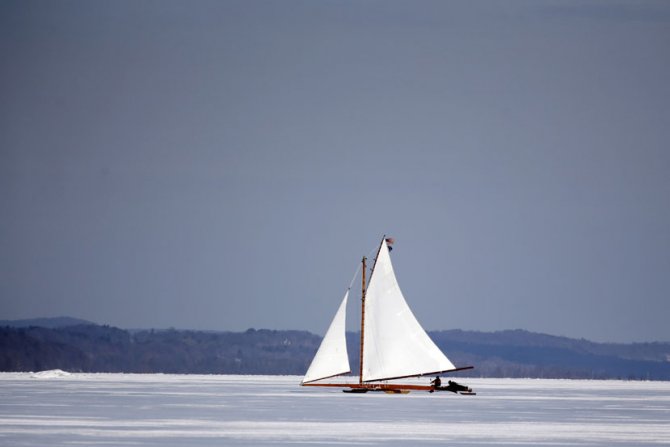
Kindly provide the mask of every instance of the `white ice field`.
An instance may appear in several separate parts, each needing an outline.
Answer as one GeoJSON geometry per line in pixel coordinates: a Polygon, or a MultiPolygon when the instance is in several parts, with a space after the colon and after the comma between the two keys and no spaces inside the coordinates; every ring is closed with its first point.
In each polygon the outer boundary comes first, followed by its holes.
{"type": "Polygon", "coordinates": [[[413,392],[406,395],[390,395],[382,393],[346,394],[337,389],[299,387],[300,376],[245,376],[133,374],[62,374],[50,372],[41,374],[19,373],[0,373],[0,446],[14,447],[27,446],[251,446],[292,444],[315,445],[388,445],[401,446],[434,445],[461,446],[519,445],[616,446],[670,445],[670,382],[540,380],[534,379],[468,379],[458,380],[473,387],[478,396],[463,396],[446,393],[413,392]]]}

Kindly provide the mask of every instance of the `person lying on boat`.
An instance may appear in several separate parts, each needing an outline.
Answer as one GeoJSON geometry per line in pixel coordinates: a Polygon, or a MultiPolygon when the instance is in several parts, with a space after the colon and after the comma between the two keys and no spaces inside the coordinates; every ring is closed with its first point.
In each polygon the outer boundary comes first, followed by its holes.
{"type": "Polygon", "coordinates": [[[431,382],[431,388],[428,392],[432,393],[435,391],[449,391],[455,393],[474,395],[471,388],[467,387],[469,386],[462,385],[454,381],[449,380],[447,386],[442,386],[441,378],[438,376],[433,380],[431,382]]]}

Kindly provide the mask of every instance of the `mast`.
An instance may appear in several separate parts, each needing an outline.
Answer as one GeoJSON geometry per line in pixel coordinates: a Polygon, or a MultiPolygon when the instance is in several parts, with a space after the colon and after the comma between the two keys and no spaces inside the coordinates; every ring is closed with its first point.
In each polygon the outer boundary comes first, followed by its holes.
{"type": "MultiPolygon", "coordinates": [[[[362,308],[361,313],[361,320],[360,343],[360,356],[359,379],[359,384],[363,383],[362,377],[363,371],[363,366],[364,338],[365,307],[366,281],[366,262],[367,258],[364,256],[362,259],[362,287],[361,304],[362,308]]],[[[371,275],[372,276],[381,247],[384,241],[386,236],[384,235],[381,242],[376,255],[371,275]]]]}
{"type": "Polygon", "coordinates": [[[360,356],[359,379],[359,384],[363,383],[362,379],[363,367],[363,359],[364,337],[365,306],[365,296],[366,286],[365,282],[366,270],[366,259],[365,255],[362,259],[362,287],[361,304],[362,308],[361,313],[361,320],[360,343],[360,356]]]}

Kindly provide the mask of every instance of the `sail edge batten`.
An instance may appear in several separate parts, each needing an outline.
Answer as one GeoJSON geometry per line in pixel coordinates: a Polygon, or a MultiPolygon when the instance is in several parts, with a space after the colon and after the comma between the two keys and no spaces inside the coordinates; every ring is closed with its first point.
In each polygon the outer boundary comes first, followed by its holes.
{"type": "Polygon", "coordinates": [[[311,384],[319,381],[341,376],[351,373],[351,370],[347,370],[349,371],[346,371],[328,376],[322,377],[315,379],[313,379],[306,381],[303,380],[301,383],[302,385],[311,384]]]}

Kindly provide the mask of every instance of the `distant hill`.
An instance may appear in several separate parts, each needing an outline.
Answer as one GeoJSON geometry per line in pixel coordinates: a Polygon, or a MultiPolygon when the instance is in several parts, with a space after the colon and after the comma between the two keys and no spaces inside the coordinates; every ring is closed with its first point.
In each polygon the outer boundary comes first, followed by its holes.
{"type": "Polygon", "coordinates": [[[95,323],[86,320],[64,316],[64,317],[35,318],[33,319],[9,320],[0,320],[0,327],[30,327],[57,328],[80,325],[94,325],[95,323]]]}
{"type": "Polygon", "coordinates": [[[450,359],[458,364],[469,364],[477,366],[473,373],[487,377],[583,378],[604,379],[611,378],[653,380],[670,380],[670,343],[657,342],[624,344],[618,343],[597,343],[582,339],[575,339],[536,333],[520,330],[509,330],[490,333],[482,332],[453,330],[430,332],[431,337],[442,350],[449,353],[450,359]]]}
{"type": "MultiPolygon", "coordinates": [[[[91,324],[63,325],[37,326],[34,319],[29,325],[0,325],[0,371],[32,371],[60,369],[72,372],[197,373],[228,374],[304,374],[320,343],[321,337],[304,331],[248,330],[244,332],[225,332],[174,330],[127,330],[91,324]]],[[[431,337],[457,366],[474,365],[476,369],[455,374],[465,376],[607,379],[670,380],[670,343],[640,343],[628,344],[600,343],[517,330],[490,333],[454,330],[430,332],[431,337]]],[[[352,372],[358,370],[358,333],[347,333],[352,372]]]]}

